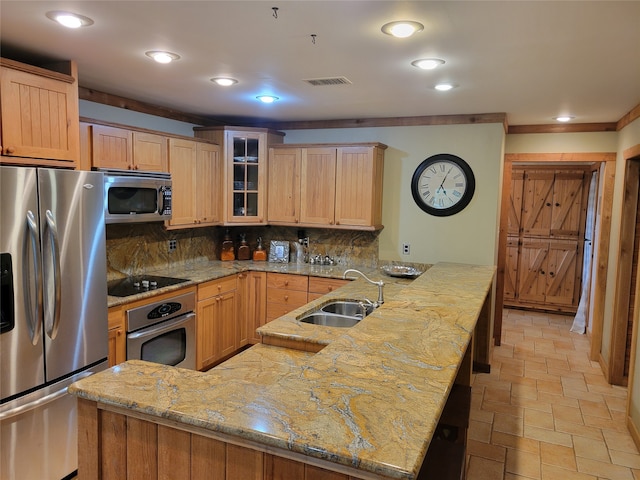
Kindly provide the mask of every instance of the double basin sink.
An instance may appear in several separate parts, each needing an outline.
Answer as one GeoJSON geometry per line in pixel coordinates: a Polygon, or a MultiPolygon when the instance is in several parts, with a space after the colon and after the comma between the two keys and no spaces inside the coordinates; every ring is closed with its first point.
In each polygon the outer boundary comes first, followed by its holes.
{"type": "Polygon", "coordinates": [[[374,304],[361,302],[354,300],[337,300],[326,304],[318,310],[305,314],[298,320],[301,322],[326,326],[347,328],[355,325],[366,316],[370,314],[375,308],[374,304]]]}

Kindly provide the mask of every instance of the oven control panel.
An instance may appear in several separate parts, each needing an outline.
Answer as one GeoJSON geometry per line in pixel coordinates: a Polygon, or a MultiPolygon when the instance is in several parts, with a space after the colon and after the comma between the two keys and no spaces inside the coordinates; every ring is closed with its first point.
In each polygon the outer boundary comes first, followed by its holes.
{"type": "Polygon", "coordinates": [[[191,292],[160,301],[134,308],[126,311],[126,329],[128,333],[141,329],[167,319],[180,315],[186,314],[195,310],[195,293],[191,292]]]}

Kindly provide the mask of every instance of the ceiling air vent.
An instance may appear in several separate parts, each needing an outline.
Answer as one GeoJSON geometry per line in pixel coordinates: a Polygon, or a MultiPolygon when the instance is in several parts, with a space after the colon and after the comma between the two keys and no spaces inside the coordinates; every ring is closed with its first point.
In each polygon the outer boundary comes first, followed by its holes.
{"type": "Polygon", "coordinates": [[[349,85],[353,83],[345,77],[326,77],[328,78],[323,78],[305,79],[304,81],[308,83],[313,86],[319,86],[342,85],[349,85]]]}

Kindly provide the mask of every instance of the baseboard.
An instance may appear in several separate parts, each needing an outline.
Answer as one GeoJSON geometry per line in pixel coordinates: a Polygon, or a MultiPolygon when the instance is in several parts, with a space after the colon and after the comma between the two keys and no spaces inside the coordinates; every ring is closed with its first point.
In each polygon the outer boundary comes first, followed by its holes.
{"type": "Polygon", "coordinates": [[[637,448],[640,450],[640,432],[636,426],[633,422],[631,417],[627,415],[626,423],[627,427],[632,438],[637,448]]]}

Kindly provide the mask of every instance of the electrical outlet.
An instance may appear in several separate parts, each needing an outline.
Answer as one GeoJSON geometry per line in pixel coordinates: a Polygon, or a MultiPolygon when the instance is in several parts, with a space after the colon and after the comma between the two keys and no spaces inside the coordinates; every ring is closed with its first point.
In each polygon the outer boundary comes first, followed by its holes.
{"type": "Polygon", "coordinates": [[[409,255],[410,253],[410,244],[408,243],[403,243],[402,246],[402,254],[405,255],[409,255]]]}
{"type": "Polygon", "coordinates": [[[168,251],[171,252],[175,251],[177,248],[177,240],[169,240],[168,243],[168,251]]]}

